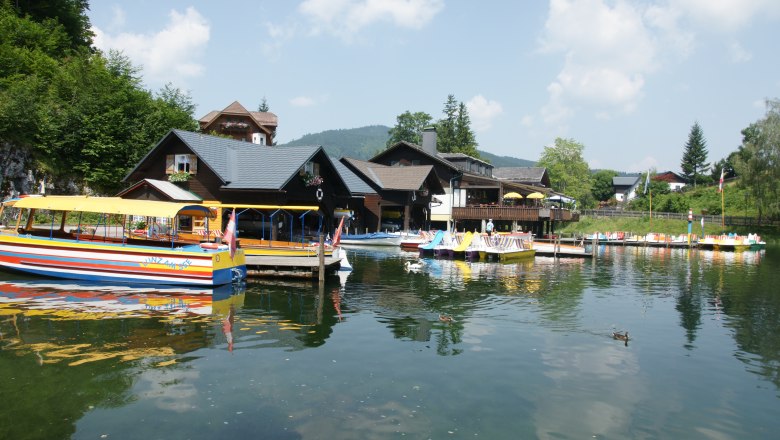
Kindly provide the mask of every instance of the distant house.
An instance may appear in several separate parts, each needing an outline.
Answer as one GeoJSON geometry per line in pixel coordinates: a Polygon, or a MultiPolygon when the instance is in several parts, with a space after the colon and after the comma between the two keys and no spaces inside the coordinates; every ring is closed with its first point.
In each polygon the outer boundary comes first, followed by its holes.
{"type": "Polygon", "coordinates": [[[636,197],[636,192],[641,180],[639,174],[634,176],[619,176],[613,177],[613,188],[615,192],[615,196],[618,202],[628,201],[636,197]]]}
{"type": "Polygon", "coordinates": [[[551,188],[550,178],[546,168],[542,167],[500,167],[493,169],[493,176],[501,180],[505,180],[543,188],[551,188]]]}
{"type": "MultiPolygon", "coordinates": [[[[128,174],[122,181],[133,184],[123,195],[129,198],[149,198],[165,200],[177,200],[188,196],[175,190],[170,185],[175,184],[205,201],[215,201],[227,204],[254,205],[292,205],[315,206],[323,217],[321,222],[316,211],[307,216],[305,227],[311,230],[320,229],[323,225],[332,229],[335,209],[347,206],[351,197],[350,190],[333,163],[321,146],[274,147],[180,130],[171,130],[128,174]]],[[[267,213],[248,209],[240,215],[267,218],[267,213]]],[[[288,212],[283,215],[297,226],[301,221],[292,213],[288,212]]]]}
{"type": "Polygon", "coordinates": [[[652,180],[657,181],[663,181],[668,183],[672,191],[678,191],[687,185],[687,180],[678,174],[671,171],[667,171],[663,173],[659,173],[652,177],[652,180]]]}
{"type": "Polygon", "coordinates": [[[237,100],[223,110],[210,112],[199,120],[200,131],[207,134],[214,133],[225,136],[229,136],[234,139],[262,145],[273,145],[279,118],[271,112],[264,112],[248,111],[237,100]]]}

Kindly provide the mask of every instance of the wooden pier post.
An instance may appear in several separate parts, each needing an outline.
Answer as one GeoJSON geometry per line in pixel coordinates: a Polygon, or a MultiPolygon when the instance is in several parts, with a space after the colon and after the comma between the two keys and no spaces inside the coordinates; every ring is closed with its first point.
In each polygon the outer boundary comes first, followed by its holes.
{"type": "Polygon", "coordinates": [[[318,278],[320,282],[324,282],[325,278],[325,267],[324,260],[325,262],[324,253],[324,235],[320,232],[319,239],[318,257],[319,259],[319,273],[318,278]]]}

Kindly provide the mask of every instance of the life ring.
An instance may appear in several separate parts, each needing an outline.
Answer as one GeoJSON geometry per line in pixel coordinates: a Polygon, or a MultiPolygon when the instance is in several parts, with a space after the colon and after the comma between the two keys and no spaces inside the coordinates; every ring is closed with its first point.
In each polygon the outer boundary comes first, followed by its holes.
{"type": "Polygon", "coordinates": [[[205,243],[200,243],[200,247],[203,249],[215,249],[213,250],[219,249],[219,245],[218,243],[208,242],[203,242],[205,243]]]}

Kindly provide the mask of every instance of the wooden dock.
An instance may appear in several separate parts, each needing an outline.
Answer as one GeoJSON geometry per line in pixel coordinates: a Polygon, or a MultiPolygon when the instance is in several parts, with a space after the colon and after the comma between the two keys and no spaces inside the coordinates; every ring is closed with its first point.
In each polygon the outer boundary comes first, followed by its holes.
{"type": "MultiPolygon", "coordinates": [[[[318,257],[293,257],[261,256],[246,256],[247,277],[269,277],[292,278],[311,278],[316,279],[319,275],[319,261],[318,257]]],[[[340,259],[335,257],[326,257],[324,260],[325,276],[334,275],[340,269],[340,259]]]]}

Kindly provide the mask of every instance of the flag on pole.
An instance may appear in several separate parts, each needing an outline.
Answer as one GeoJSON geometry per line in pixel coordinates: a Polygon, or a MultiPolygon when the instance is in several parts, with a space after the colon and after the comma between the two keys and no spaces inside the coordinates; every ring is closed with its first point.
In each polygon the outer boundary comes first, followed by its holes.
{"type": "Polygon", "coordinates": [[[340,242],[340,239],[344,222],[345,218],[346,217],[341,217],[341,219],[338,227],[334,234],[334,237],[332,242],[332,246],[334,247],[339,246],[340,242]]]}
{"type": "Polygon", "coordinates": [[[724,170],[726,170],[722,168],[719,183],[718,191],[720,194],[723,190],[724,174],[724,170]]]}
{"type": "Polygon", "coordinates": [[[648,170],[646,177],[646,179],[644,189],[644,194],[647,194],[649,188],[650,180],[650,170],[648,170]]]}
{"type": "Polygon", "coordinates": [[[235,209],[233,209],[230,218],[223,235],[223,241],[229,246],[230,254],[231,258],[233,258],[236,250],[237,245],[236,240],[236,226],[235,209]]]}

